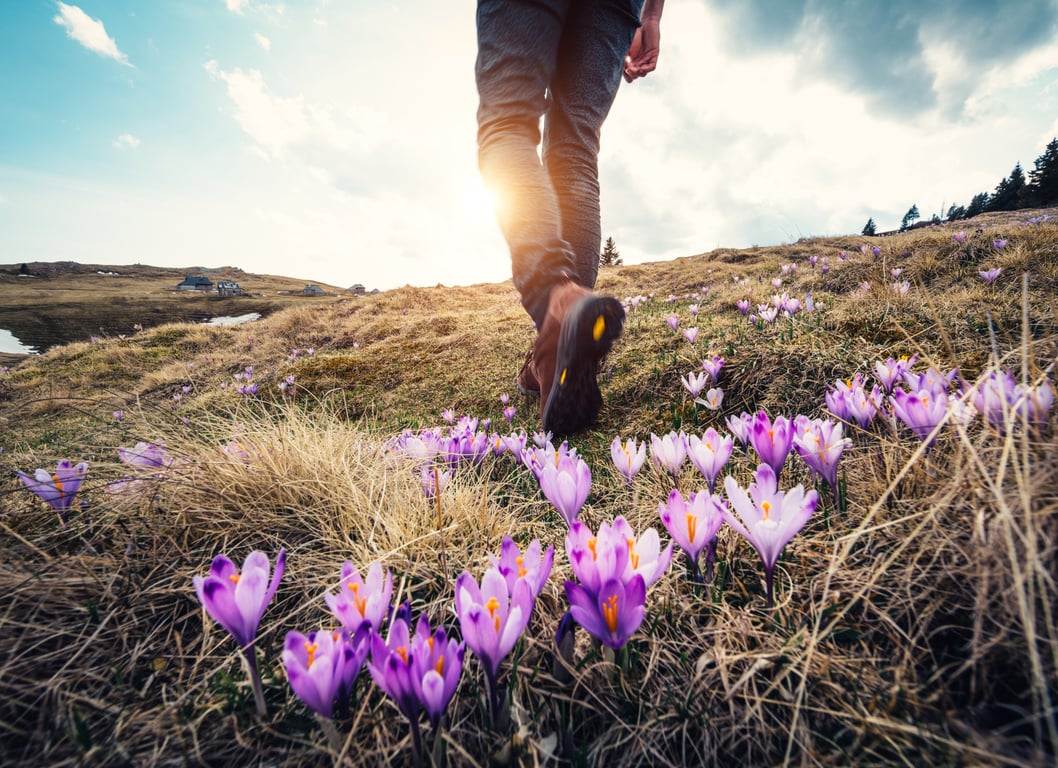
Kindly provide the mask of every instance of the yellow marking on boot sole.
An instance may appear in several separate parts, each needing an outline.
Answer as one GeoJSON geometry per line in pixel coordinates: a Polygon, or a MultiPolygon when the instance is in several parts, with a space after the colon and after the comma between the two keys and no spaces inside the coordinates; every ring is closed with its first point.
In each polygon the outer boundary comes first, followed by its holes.
{"type": "Polygon", "coordinates": [[[560,386],[564,385],[567,373],[567,369],[563,369],[560,375],[559,382],[560,386]]]}
{"type": "Polygon", "coordinates": [[[604,316],[600,315],[595,321],[593,329],[593,339],[598,342],[605,330],[605,321],[604,316]]]}

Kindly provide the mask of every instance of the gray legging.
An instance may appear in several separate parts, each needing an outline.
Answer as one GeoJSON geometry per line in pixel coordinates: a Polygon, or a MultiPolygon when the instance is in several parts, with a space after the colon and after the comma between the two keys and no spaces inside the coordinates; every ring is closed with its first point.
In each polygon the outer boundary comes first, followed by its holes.
{"type": "Polygon", "coordinates": [[[513,278],[524,306],[539,328],[546,313],[548,292],[557,281],[570,278],[589,289],[595,286],[601,240],[598,165],[600,130],[614,100],[622,75],[623,63],[637,29],[643,0],[479,0],[477,11],[478,53],[475,71],[480,100],[478,116],[479,166],[486,183],[497,196],[497,218],[511,253],[513,278]],[[540,116],[544,116],[542,161],[537,149],[541,141],[540,116]]]}

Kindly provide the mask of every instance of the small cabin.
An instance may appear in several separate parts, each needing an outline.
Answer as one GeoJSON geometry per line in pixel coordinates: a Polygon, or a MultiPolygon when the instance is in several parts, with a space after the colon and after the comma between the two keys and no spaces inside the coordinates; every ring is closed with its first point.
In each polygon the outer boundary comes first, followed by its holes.
{"type": "Polygon", "coordinates": [[[325,295],[325,291],[317,285],[307,284],[303,290],[303,295],[310,296],[321,296],[325,295]]]}
{"type": "Polygon", "coordinates": [[[208,292],[213,289],[213,285],[212,281],[205,277],[199,276],[193,276],[187,275],[184,279],[177,287],[178,290],[197,291],[208,292]]]}
{"type": "Polygon", "coordinates": [[[216,290],[219,296],[240,296],[244,295],[244,291],[238,283],[234,281],[224,280],[219,280],[216,285],[216,290]]]}
{"type": "Polygon", "coordinates": [[[362,296],[366,294],[366,289],[364,285],[359,283],[351,286],[347,291],[358,296],[362,296]]]}

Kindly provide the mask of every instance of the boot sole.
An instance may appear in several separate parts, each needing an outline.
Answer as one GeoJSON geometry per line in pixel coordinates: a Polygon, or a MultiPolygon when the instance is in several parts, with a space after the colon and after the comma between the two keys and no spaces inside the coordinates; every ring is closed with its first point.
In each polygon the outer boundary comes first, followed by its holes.
{"type": "Polygon", "coordinates": [[[570,434],[590,426],[601,408],[602,398],[596,379],[599,361],[607,354],[622,331],[624,312],[620,303],[612,297],[591,295],[580,299],[570,309],[562,325],[557,348],[554,381],[543,412],[543,429],[557,435],[570,434]]]}

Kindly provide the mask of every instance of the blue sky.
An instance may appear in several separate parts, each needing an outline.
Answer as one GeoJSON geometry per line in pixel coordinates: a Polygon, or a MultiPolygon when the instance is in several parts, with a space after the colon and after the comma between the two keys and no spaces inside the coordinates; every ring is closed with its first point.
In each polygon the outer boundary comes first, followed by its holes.
{"type": "MultiPolygon", "coordinates": [[[[0,263],[70,260],[86,263],[221,266],[370,288],[500,281],[509,277],[509,261],[476,172],[473,3],[468,1],[258,0],[10,0],[0,5],[0,263]]],[[[727,248],[790,242],[802,236],[856,233],[871,216],[882,229],[895,227],[913,202],[926,217],[992,188],[1019,160],[1027,170],[1058,130],[1058,3],[1054,0],[843,3],[807,0],[667,0],[659,70],[622,90],[604,130],[601,169],[604,235],[612,235],[628,264],[727,248]]]]}

